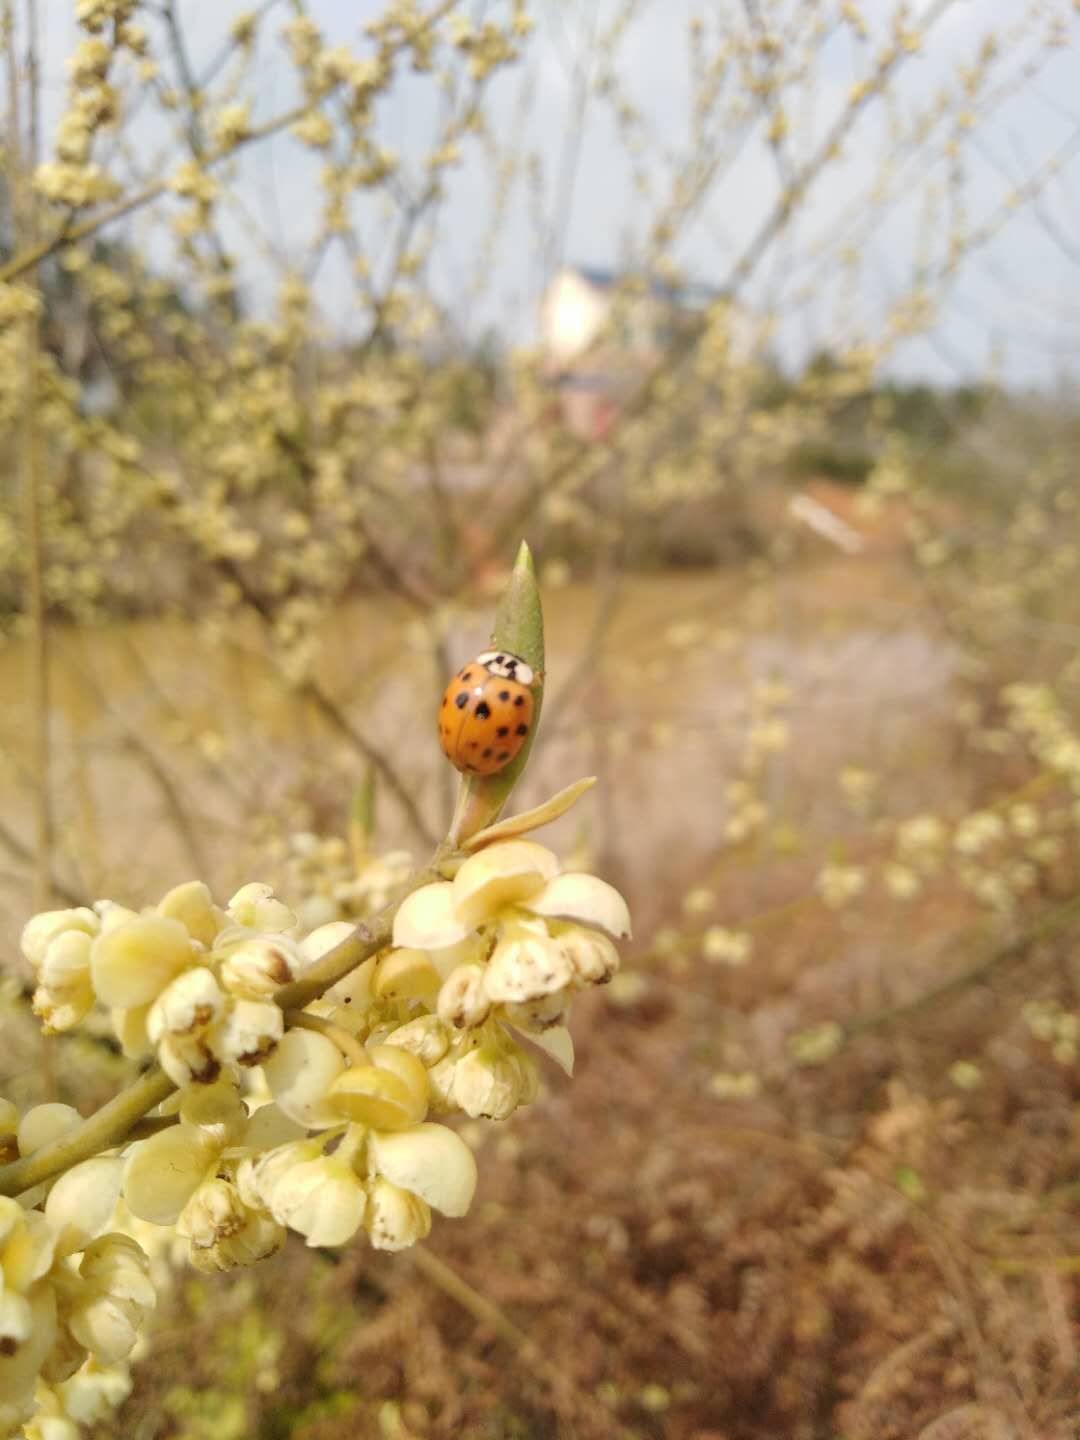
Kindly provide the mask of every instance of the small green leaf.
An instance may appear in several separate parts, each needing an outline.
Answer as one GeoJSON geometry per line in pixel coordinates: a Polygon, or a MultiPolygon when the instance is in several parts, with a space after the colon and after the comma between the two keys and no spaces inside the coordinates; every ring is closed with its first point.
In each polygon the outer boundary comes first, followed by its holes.
{"type": "Polygon", "coordinates": [[[369,845],[375,834],[376,817],[376,773],[374,764],[369,763],[363,780],[353,793],[350,805],[350,826],[355,828],[369,845]]]}
{"type": "Polygon", "coordinates": [[[579,798],[596,783],[596,777],[585,777],[562,790],[548,800],[529,810],[507,818],[474,834],[471,838],[463,843],[462,848],[470,852],[490,844],[524,835],[549,824],[569,811],[579,798]]]}
{"type": "Polygon", "coordinates": [[[542,605],[533,559],[527,543],[522,541],[510,577],[497,605],[492,644],[495,648],[507,650],[524,660],[533,670],[534,715],[530,733],[520,753],[504,770],[489,776],[463,776],[448,841],[456,847],[496,820],[525,767],[537,732],[543,696],[545,656],[542,605]]]}
{"type": "Polygon", "coordinates": [[[905,1165],[897,1168],[895,1176],[897,1187],[906,1198],[915,1203],[922,1203],[926,1198],[926,1190],[922,1180],[917,1171],[911,1167],[905,1165]]]}
{"type": "Polygon", "coordinates": [[[369,763],[363,780],[353,793],[350,803],[347,831],[348,841],[354,869],[359,873],[367,862],[373,847],[376,821],[376,772],[373,764],[369,763]]]}

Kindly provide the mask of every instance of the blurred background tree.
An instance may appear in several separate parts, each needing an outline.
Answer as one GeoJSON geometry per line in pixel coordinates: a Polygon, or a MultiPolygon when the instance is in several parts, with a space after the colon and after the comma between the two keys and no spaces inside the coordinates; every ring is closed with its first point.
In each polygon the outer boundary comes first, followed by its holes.
{"type": "MultiPolygon", "coordinates": [[[[604,1433],[588,1403],[640,1435],[918,1435],[955,1410],[957,1433],[1066,1435],[1075,1420],[1075,1228],[1077,971],[1063,942],[1078,876],[1075,328],[1076,8],[1065,0],[817,0],[290,3],[196,8],[170,1],[83,0],[76,6],[5,5],[5,185],[0,202],[0,619],[3,926],[12,948],[35,870],[39,896],[147,898],[196,872],[224,893],[259,872],[346,916],[444,827],[452,797],[431,717],[447,675],[484,642],[485,602],[526,533],[548,584],[550,696],[523,803],[539,798],[572,761],[601,775],[586,827],[563,836],[625,887],[639,923],[638,967],[594,1010],[596,1090],[574,1122],[596,1165],[543,1186],[522,1171],[558,1151],[559,1095],[500,1139],[489,1220],[452,1245],[549,1348],[575,1348],[525,1277],[546,1244],[579,1321],[599,1299],[645,1321],[652,1349],[609,1318],[612,1357],[576,1356],[576,1392],[545,1394],[440,1347],[430,1395],[393,1351],[420,1303],[407,1282],[307,1275],[319,1317],[302,1341],[250,1293],[214,1376],[154,1397],[177,1434],[209,1434],[205,1394],[247,1434],[421,1433],[548,1434],[555,1420],[604,1433]],[[380,824],[346,846],[347,797],[372,774],[380,824]],[[620,1064],[633,1072],[619,1103],[641,1142],[605,1139],[620,1064]],[[358,1342],[333,1329],[343,1286],[371,1324],[358,1342]],[[669,1178],[629,1200],[612,1178],[652,1163],[669,1178]],[[592,1184],[569,1230],[557,1218],[566,1187],[592,1184]],[[657,1117],[674,1083],[680,1119],[667,1139],[657,1117]],[[517,1286],[492,1274],[498,1244],[511,1251],[517,1286]],[[314,1395],[301,1358],[329,1350],[314,1395]],[[899,1302],[905,1245],[918,1257],[899,1302]]],[[[10,964],[10,1083],[35,1090],[21,973],[10,964]]],[[[113,1073],[71,1041],[56,1060],[61,1086],[104,1086],[113,1073]]],[[[198,1290],[182,1301],[211,1328],[223,1303],[198,1290]]]]}

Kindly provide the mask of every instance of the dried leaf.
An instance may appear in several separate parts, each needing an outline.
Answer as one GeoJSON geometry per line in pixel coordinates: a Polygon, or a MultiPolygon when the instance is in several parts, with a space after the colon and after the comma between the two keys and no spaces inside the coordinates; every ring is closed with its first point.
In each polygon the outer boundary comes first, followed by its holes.
{"type": "Polygon", "coordinates": [[[489,826],[475,834],[462,845],[463,850],[470,852],[494,843],[522,836],[536,829],[551,823],[569,811],[582,795],[596,784],[596,776],[589,776],[574,782],[538,806],[489,826]]]}

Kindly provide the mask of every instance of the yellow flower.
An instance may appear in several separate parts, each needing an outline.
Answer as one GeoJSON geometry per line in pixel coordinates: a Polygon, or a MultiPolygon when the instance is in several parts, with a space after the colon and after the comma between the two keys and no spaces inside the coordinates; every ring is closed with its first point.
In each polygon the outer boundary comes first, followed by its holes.
{"type": "Polygon", "coordinates": [[[153,1308],[157,1298],[148,1273],[149,1261],[137,1242],[125,1235],[109,1233],[94,1241],[85,1251],[79,1267],[79,1274],[86,1283],[68,1312],[67,1323],[74,1338],[98,1358],[110,1363],[125,1358],[133,1347],[146,1310],[153,1308]]]}
{"type": "Polygon", "coordinates": [[[629,936],[631,920],[624,900],[612,886],[588,874],[561,873],[556,856],[532,841],[510,840],[479,851],[462,865],[453,881],[426,885],[405,899],[395,918],[394,946],[427,953],[435,970],[445,977],[436,1005],[443,1024],[452,1029],[472,1028],[482,1024],[493,1006],[525,1006],[582,985],[602,983],[613,975],[618,957],[606,936],[629,936]]]}

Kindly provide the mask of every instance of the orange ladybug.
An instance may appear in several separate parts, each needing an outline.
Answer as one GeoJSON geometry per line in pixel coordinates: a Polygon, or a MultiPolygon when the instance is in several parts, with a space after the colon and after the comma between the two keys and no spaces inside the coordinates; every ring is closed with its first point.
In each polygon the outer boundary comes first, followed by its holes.
{"type": "Polygon", "coordinates": [[[487,775],[499,772],[520,752],[529,733],[534,713],[533,670],[525,661],[505,651],[484,652],[455,675],[445,691],[439,713],[439,733],[443,751],[454,766],[462,772],[487,775]]]}

